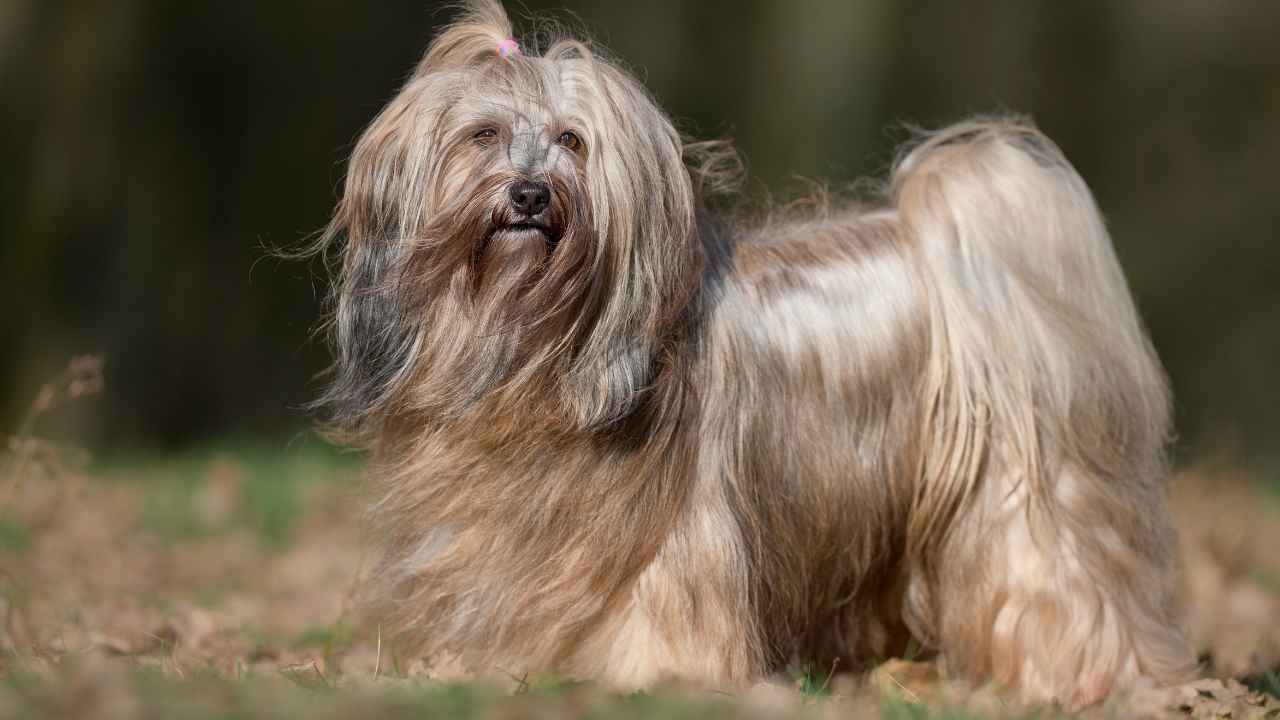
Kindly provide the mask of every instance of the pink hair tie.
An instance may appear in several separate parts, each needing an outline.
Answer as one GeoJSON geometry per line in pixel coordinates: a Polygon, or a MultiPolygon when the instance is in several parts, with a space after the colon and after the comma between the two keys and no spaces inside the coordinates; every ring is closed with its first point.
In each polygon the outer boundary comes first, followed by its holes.
{"type": "Polygon", "coordinates": [[[508,59],[520,53],[519,47],[516,41],[510,37],[499,42],[497,49],[497,54],[504,59],[508,59]]]}

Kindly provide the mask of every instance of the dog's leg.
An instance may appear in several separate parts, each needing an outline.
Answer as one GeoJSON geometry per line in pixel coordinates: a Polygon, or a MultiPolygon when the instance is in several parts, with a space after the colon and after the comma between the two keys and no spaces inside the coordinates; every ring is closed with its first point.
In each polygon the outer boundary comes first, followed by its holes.
{"type": "Polygon", "coordinates": [[[643,689],[668,680],[719,690],[742,690],[766,677],[765,664],[747,591],[747,568],[733,519],[724,506],[713,501],[697,503],[618,607],[582,644],[568,666],[573,675],[595,677],[619,688],[643,689]]]}
{"type": "Polygon", "coordinates": [[[974,680],[994,679],[1032,700],[1056,700],[1075,708],[1142,680],[1173,681],[1188,675],[1195,665],[1178,631],[1173,607],[1174,539],[1163,493],[1171,408],[1166,380],[1137,313],[1103,221],[1086,184],[1053,143],[1025,122],[996,120],[965,123],[930,136],[903,159],[894,171],[895,200],[905,229],[915,242],[930,298],[932,347],[922,395],[922,470],[910,512],[907,545],[914,575],[907,610],[917,632],[938,646],[953,667],[974,680]]]}
{"type": "Polygon", "coordinates": [[[962,511],[935,561],[934,579],[917,578],[916,601],[930,595],[931,631],[949,669],[976,682],[994,681],[1032,702],[1057,702],[1074,709],[1098,701],[1113,690],[1183,680],[1194,671],[1194,661],[1177,625],[1174,603],[1175,568],[1173,536],[1160,487],[1114,486],[1069,465],[1058,472],[1042,502],[1014,468],[1007,465],[983,478],[973,503],[962,511]]]}

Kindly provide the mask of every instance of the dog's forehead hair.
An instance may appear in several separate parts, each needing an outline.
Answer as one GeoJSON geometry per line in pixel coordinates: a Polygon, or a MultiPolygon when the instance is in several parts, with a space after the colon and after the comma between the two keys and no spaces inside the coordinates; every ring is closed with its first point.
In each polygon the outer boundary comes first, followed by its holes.
{"type": "Polygon", "coordinates": [[[510,139],[507,151],[512,166],[533,168],[544,164],[554,153],[557,138],[568,129],[586,137],[591,136],[602,122],[599,98],[603,94],[599,85],[603,81],[587,60],[524,57],[516,62],[493,63],[456,78],[458,93],[452,109],[453,121],[476,123],[491,122],[504,125],[510,139]]]}
{"type": "Polygon", "coordinates": [[[580,60],[554,60],[532,57],[511,63],[494,63],[475,71],[474,84],[468,91],[468,96],[481,102],[501,106],[509,113],[529,119],[554,119],[567,114],[581,113],[601,94],[597,85],[602,81],[580,60]]]}

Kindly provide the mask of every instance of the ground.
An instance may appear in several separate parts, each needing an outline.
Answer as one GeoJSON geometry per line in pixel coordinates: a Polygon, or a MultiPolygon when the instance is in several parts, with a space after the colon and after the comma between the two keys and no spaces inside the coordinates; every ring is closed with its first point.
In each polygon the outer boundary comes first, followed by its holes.
{"type": "MultiPolygon", "coordinates": [[[[993,691],[966,692],[940,680],[931,664],[891,659],[868,677],[825,678],[821,668],[795,668],[795,687],[763,686],[741,698],[671,688],[623,696],[593,686],[540,678],[496,676],[478,679],[439,676],[394,652],[359,603],[360,575],[370,557],[361,523],[363,499],[360,461],[305,435],[286,445],[254,447],[241,441],[169,458],[91,458],[26,437],[11,442],[0,470],[0,717],[384,718],[433,716],[578,718],[677,717],[1054,717],[1058,709],[1016,709],[993,691]]],[[[1111,702],[1088,713],[1096,717],[1280,717],[1280,551],[1280,484],[1210,464],[1178,474],[1172,492],[1183,546],[1187,624],[1205,661],[1205,681],[1111,702]]]]}

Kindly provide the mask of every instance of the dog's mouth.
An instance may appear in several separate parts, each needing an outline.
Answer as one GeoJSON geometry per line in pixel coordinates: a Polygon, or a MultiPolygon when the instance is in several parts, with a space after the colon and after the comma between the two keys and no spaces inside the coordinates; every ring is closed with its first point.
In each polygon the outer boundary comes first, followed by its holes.
{"type": "Polygon", "coordinates": [[[559,233],[551,224],[535,219],[523,218],[495,224],[475,249],[475,262],[484,268],[483,272],[487,275],[493,272],[507,272],[520,267],[532,268],[542,265],[554,250],[559,240],[559,233]]]}
{"type": "Polygon", "coordinates": [[[521,246],[534,243],[541,243],[546,252],[553,251],[559,240],[559,232],[550,224],[544,221],[533,219],[523,219],[502,224],[495,227],[487,239],[487,244],[500,243],[504,245],[521,246]]]}

